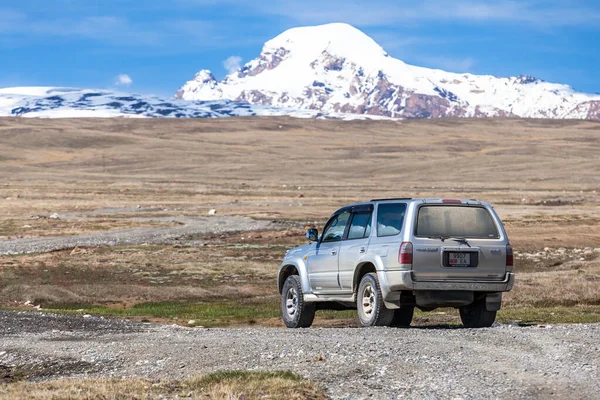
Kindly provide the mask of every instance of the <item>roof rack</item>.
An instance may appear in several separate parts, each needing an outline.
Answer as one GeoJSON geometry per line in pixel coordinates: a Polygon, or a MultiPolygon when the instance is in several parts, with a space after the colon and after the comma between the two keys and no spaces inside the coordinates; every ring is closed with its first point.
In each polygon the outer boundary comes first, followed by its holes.
{"type": "Polygon", "coordinates": [[[374,199],[370,200],[371,202],[382,201],[386,201],[403,200],[412,200],[412,198],[384,198],[382,199],[374,199]]]}

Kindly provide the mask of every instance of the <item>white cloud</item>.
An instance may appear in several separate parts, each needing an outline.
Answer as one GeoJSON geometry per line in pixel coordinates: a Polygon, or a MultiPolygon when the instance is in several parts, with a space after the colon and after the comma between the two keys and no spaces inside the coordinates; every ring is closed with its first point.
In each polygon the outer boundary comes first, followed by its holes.
{"type": "Polygon", "coordinates": [[[115,85],[120,86],[130,86],[133,82],[133,80],[126,74],[118,74],[116,78],[115,85]]]}
{"type": "Polygon", "coordinates": [[[235,72],[240,69],[242,61],[242,58],[238,56],[230,56],[225,60],[223,61],[223,65],[228,72],[230,74],[235,72]]]}

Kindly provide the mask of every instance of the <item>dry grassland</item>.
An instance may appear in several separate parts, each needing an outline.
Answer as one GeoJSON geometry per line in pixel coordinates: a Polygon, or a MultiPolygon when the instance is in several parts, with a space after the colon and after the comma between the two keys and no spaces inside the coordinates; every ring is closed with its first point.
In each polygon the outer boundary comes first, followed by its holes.
{"type": "MultiPolygon", "coordinates": [[[[581,307],[600,319],[600,156],[600,122],[493,119],[479,120],[360,121],[350,122],[268,118],[235,118],[211,120],[161,120],[93,119],[59,120],[0,118],[0,240],[79,233],[144,226],[164,226],[169,217],[206,215],[209,209],[216,209],[219,215],[248,216],[259,219],[321,224],[337,206],[373,198],[402,197],[444,197],[475,198],[493,203],[503,219],[517,254],[518,279],[514,290],[505,297],[505,307],[516,310],[537,307],[581,307]],[[54,212],[69,215],[58,220],[46,218],[54,212]]],[[[281,231],[243,233],[201,238],[206,246],[143,245],[81,249],[15,256],[0,256],[0,306],[18,307],[28,300],[43,307],[82,308],[97,304],[117,310],[147,303],[166,302],[266,305],[274,312],[256,313],[257,318],[234,321],[272,324],[276,319],[275,271],[286,249],[304,242],[300,227],[281,231]]],[[[219,324],[227,324],[227,313],[214,319],[219,324]]],[[[148,319],[162,320],[168,315],[148,314],[148,319]]]]}
{"type": "Polygon", "coordinates": [[[299,376],[289,372],[261,372],[227,371],[181,381],[132,379],[70,379],[42,382],[20,382],[8,384],[0,384],[0,399],[34,399],[38,400],[71,399],[145,399],[183,398],[198,399],[255,399],[259,398],[288,400],[297,399],[321,400],[327,398],[322,390],[299,376]]]}

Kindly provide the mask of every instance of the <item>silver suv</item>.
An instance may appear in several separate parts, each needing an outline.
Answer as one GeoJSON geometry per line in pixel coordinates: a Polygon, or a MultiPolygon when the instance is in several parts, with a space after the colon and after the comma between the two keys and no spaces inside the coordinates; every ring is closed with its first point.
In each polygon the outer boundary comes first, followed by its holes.
{"type": "Polygon", "coordinates": [[[323,234],[319,236],[316,229],[309,229],[306,233],[309,244],[295,248],[287,252],[278,272],[278,286],[284,323],[291,328],[310,327],[317,309],[357,309],[362,326],[410,326],[415,307],[427,312],[443,306],[459,308],[461,319],[465,327],[488,327],[492,325],[501,306],[502,293],[511,289],[514,283],[513,264],[513,252],[504,228],[498,216],[489,204],[473,200],[437,199],[404,199],[381,199],[350,205],[337,210],[325,225],[323,234]]]}

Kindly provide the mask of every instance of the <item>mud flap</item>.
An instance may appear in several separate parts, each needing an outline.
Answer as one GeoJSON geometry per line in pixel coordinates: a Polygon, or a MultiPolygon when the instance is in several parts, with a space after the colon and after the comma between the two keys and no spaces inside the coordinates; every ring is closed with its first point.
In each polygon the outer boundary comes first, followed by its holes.
{"type": "Polygon", "coordinates": [[[501,309],[502,292],[496,292],[492,293],[488,293],[486,296],[486,310],[489,311],[497,311],[501,309]]]}

